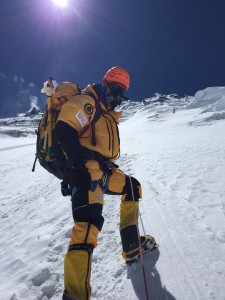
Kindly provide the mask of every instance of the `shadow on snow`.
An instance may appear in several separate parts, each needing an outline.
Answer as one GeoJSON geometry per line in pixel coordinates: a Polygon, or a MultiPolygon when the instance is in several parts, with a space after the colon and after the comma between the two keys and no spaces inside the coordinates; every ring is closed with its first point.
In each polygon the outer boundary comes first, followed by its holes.
{"type": "MultiPolygon", "coordinates": [[[[148,292],[148,296],[149,300],[175,300],[175,297],[167,290],[165,286],[162,286],[160,275],[155,266],[160,254],[158,247],[154,251],[144,256],[144,267],[148,292]]],[[[127,275],[129,279],[131,279],[134,290],[136,295],[138,299],[143,300],[147,300],[147,298],[145,290],[144,279],[141,263],[139,259],[139,262],[130,266],[127,266],[127,275]]]]}

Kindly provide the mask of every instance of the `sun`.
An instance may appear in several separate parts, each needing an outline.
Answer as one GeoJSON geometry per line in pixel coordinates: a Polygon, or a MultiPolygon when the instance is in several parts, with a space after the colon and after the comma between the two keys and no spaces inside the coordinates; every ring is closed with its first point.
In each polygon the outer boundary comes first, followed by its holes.
{"type": "Polygon", "coordinates": [[[51,0],[53,1],[55,5],[62,7],[66,7],[68,3],[68,0],[51,0]]]}

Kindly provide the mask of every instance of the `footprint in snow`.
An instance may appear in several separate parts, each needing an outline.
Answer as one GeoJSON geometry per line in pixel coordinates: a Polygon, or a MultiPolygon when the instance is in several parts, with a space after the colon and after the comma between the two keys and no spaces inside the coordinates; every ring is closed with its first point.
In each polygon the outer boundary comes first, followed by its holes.
{"type": "Polygon", "coordinates": [[[8,216],[7,212],[6,214],[5,212],[2,216],[1,214],[1,218],[7,218],[8,216]]]}
{"type": "Polygon", "coordinates": [[[64,235],[66,238],[70,238],[72,233],[72,229],[73,228],[69,229],[66,231],[65,231],[64,235]]]}
{"type": "MultiPolygon", "coordinates": [[[[41,289],[42,292],[45,297],[48,297],[45,299],[50,299],[55,293],[55,284],[51,284],[49,285],[43,286],[41,289]]],[[[44,300],[44,298],[42,299],[44,300]]]]}
{"type": "Polygon", "coordinates": [[[118,269],[114,274],[115,279],[116,278],[121,276],[124,270],[125,269],[122,268],[118,269]]]}
{"type": "Polygon", "coordinates": [[[31,280],[34,286],[40,286],[51,277],[51,274],[49,269],[47,268],[40,270],[36,275],[31,278],[31,280]]]}
{"type": "Polygon", "coordinates": [[[10,299],[11,300],[18,300],[17,295],[14,293],[13,293],[10,299]]]}

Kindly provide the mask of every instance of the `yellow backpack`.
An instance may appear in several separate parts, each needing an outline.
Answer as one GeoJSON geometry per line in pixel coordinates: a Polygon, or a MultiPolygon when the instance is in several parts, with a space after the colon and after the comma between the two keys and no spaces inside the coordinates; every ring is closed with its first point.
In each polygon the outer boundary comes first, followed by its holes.
{"type": "Polygon", "coordinates": [[[59,179],[63,179],[64,174],[62,168],[52,154],[53,137],[52,132],[54,130],[59,114],[64,103],[73,96],[76,95],[81,94],[81,91],[77,84],[69,82],[64,82],[57,86],[54,83],[53,78],[50,77],[44,84],[44,88],[40,92],[47,94],[47,104],[44,111],[37,130],[36,155],[32,170],[34,172],[37,159],[38,159],[41,166],[54,175],[59,179]]]}

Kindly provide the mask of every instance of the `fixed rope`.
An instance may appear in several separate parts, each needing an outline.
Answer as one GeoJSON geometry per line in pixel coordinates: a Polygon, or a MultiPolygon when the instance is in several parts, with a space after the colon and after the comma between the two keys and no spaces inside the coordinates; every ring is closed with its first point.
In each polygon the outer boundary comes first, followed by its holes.
{"type": "MultiPolygon", "coordinates": [[[[139,228],[138,221],[138,212],[135,205],[135,201],[133,185],[132,183],[130,169],[127,158],[126,160],[127,166],[129,179],[131,188],[133,204],[134,210],[135,220],[138,236],[139,247],[140,255],[141,264],[143,276],[145,289],[146,299],[146,300],[150,300],[148,293],[147,284],[146,275],[144,267],[143,255],[142,253],[141,240],[139,228]]],[[[143,230],[144,228],[143,223],[141,219],[143,230]]]]}

